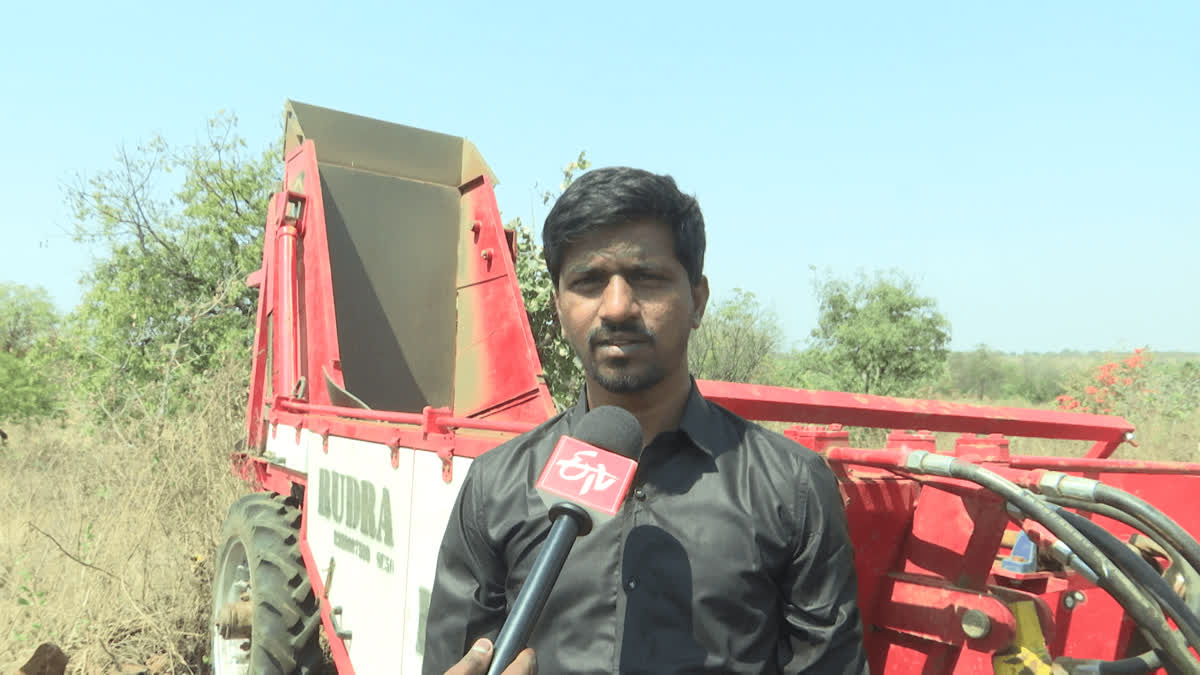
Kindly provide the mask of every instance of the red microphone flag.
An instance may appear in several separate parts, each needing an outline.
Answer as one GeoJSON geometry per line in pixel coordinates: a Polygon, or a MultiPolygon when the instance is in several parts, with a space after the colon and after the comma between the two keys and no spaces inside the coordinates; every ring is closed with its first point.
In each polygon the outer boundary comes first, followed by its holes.
{"type": "Polygon", "coordinates": [[[557,444],[536,485],[539,490],[560,496],[567,500],[612,516],[618,512],[637,469],[637,463],[630,458],[605,450],[568,436],[563,436],[557,444]]]}

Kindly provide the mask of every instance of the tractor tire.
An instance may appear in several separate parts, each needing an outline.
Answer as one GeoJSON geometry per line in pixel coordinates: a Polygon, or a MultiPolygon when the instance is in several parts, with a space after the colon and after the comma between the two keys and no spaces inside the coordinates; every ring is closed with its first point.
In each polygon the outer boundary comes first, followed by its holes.
{"type": "Polygon", "coordinates": [[[214,675],[311,673],[322,664],[322,652],[319,639],[320,611],[299,550],[301,513],[294,499],[267,493],[255,493],[240,498],[232,505],[225,521],[213,579],[212,642],[212,666],[214,675]]]}

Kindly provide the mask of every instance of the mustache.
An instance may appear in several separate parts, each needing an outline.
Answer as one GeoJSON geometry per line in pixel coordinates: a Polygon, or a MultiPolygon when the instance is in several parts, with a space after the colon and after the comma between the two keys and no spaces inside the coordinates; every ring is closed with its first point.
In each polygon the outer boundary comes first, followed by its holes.
{"type": "Polygon", "coordinates": [[[602,325],[591,330],[588,335],[588,346],[594,348],[603,344],[618,342],[654,342],[654,335],[639,323],[638,324],[602,325]]]}

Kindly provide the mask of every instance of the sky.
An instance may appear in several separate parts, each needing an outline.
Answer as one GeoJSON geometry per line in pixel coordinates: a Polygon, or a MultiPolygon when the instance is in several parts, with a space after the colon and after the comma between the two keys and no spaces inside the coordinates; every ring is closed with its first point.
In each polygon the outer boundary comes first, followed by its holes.
{"type": "Polygon", "coordinates": [[[97,252],[73,241],[63,185],[114,166],[115,152],[158,135],[180,146],[199,140],[208,119],[222,109],[238,115],[240,133],[256,148],[276,144],[286,98],[470,138],[497,174],[502,215],[540,224],[546,212],[536,192],[558,184],[562,167],[584,149],[595,166],[629,165],[669,174],[702,205],[708,229],[707,275],[718,299],[742,287],[779,315],[789,344],[801,348],[816,319],[813,279],[894,269],[913,280],[950,320],[954,350],[984,344],[1001,351],[1124,350],[1200,351],[1200,8],[1195,2],[905,3],[434,2],[138,3],[116,0],[105,3],[19,3],[0,27],[0,280],[45,287],[64,312],[79,302],[81,277],[97,252]]]}

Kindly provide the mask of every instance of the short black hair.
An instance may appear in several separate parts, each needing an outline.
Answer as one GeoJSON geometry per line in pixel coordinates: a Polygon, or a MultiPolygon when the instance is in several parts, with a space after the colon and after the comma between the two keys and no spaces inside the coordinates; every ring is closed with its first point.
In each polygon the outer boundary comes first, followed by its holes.
{"type": "Polygon", "coordinates": [[[669,226],[672,232],[676,257],[685,269],[693,286],[701,281],[706,243],[704,221],[697,199],[681,192],[672,177],[629,167],[609,167],[590,171],[582,175],[563,192],[547,216],[542,231],[543,253],[553,284],[557,288],[566,250],[571,244],[592,231],[645,219],[655,220],[669,226]]]}

